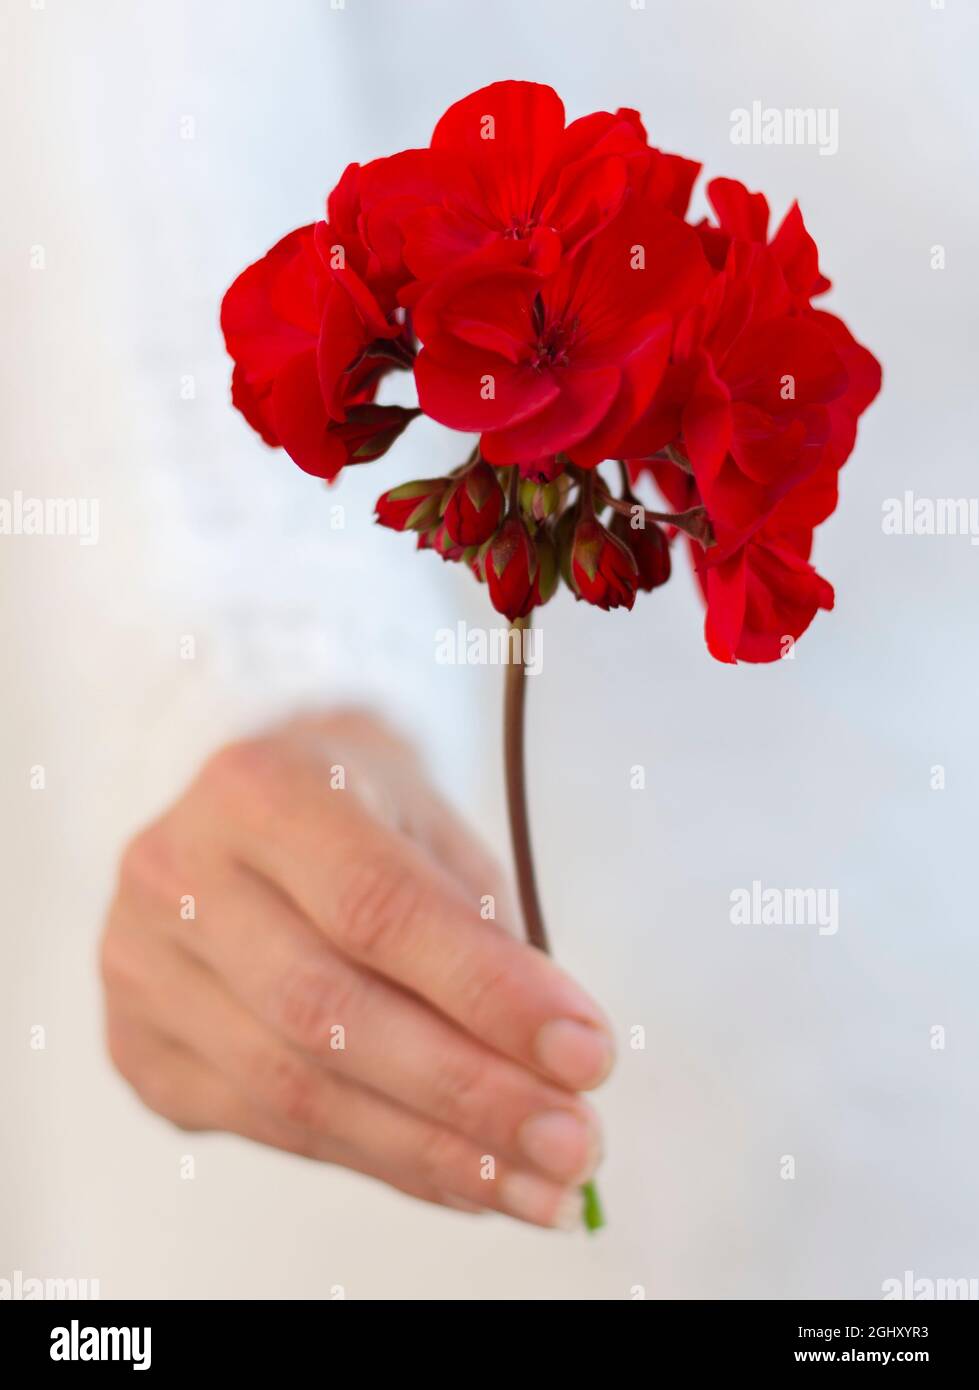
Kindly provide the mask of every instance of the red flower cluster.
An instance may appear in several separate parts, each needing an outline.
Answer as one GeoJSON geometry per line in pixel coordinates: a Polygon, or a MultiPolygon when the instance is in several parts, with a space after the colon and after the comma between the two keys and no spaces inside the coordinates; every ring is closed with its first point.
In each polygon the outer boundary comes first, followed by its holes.
{"type": "Polygon", "coordinates": [[[221,322],[234,366],[231,398],[267,443],[282,446],[305,471],[330,480],[346,465],[377,459],[418,412],[480,438],[468,461],[449,477],[412,482],[383,494],[377,508],[380,524],[417,533],[419,547],[467,564],[487,585],[493,605],[513,621],[548,600],[562,577],[578,598],[606,609],[633,604],[636,593],[663,585],[670,573],[669,536],[687,533],[706,600],[708,647],[719,660],[775,660],[834,596],[808,562],[814,527],[835,508],[837,473],[854,446],[857,419],[880,388],[880,367],[837,318],[811,306],[829,286],[796,206],[769,239],[767,202],[731,180],[716,180],[707,187],[715,219],[692,223],[686,209],[700,165],[651,147],[636,112],[594,113],[566,125],[563,105],[551,87],[503,81],[459,101],[438,121],[430,146],[348,168],[328,200],[326,221],[293,232],[235,280],[224,299],[221,322]],[[414,371],[420,410],[376,403],[383,377],[398,369],[414,371]],[[628,484],[648,472],[674,510],[652,513],[637,502],[628,484]],[[614,497],[598,466],[621,459],[622,490],[614,497]]]}

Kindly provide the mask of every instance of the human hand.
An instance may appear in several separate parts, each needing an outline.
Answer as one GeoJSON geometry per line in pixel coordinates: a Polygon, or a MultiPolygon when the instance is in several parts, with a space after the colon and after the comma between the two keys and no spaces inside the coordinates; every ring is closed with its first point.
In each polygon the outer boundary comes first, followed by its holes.
{"type": "Polygon", "coordinates": [[[110,1054],[147,1106],[184,1128],[230,1131],[278,1148],[356,1169],[422,1199],[474,1212],[492,1208],[541,1226],[573,1226],[581,1219],[580,1183],[592,1174],[599,1155],[598,1122],[578,1092],[600,1083],[612,1064],[612,1043],[602,1014],[584,991],[548,959],[479,911],[500,880],[483,850],[427,783],[410,750],[370,715],[345,713],[306,719],[218,751],[177,802],[130,843],[121,861],[118,889],[104,931],[101,953],[110,1054]]]}

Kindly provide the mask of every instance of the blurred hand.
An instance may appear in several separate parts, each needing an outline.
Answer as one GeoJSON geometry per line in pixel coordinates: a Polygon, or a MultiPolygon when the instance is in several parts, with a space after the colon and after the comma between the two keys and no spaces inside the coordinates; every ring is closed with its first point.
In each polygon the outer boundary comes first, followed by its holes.
{"type": "Polygon", "coordinates": [[[226,746],[209,761],[180,800],[126,848],[102,946],[109,1047],[114,1063],[148,1106],[184,1128],[227,1130],[275,1147],[358,1170],[419,1198],[472,1211],[492,1208],[542,1226],[574,1226],[582,1209],[577,1187],[594,1169],[599,1151],[596,1117],[576,1092],[599,1084],[611,1066],[612,1044],[602,1015],[583,990],[546,958],[480,914],[487,894],[500,904],[498,875],[475,840],[430,789],[411,753],[389,730],[364,714],[300,720],[268,735],[226,746]]]}

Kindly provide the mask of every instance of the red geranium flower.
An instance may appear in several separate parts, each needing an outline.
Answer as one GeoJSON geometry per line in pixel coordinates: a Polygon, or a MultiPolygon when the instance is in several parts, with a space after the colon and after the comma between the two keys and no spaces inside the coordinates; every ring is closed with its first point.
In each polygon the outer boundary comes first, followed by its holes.
{"type": "Polygon", "coordinates": [[[481,453],[496,465],[525,464],[563,452],[581,466],[592,467],[610,454],[654,394],[669,355],[674,312],[694,300],[710,275],[695,234],[670,213],[635,202],[573,257],[562,262],[555,274],[546,277],[527,268],[469,264],[441,278],[422,299],[415,314],[415,328],[424,345],[415,366],[421,408],[429,415],[458,430],[482,431],[481,453]]]}
{"type": "Polygon", "coordinates": [[[820,609],[831,610],[834,605],[834,589],[808,562],[813,540],[813,520],[823,507],[819,482],[801,487],[787,497],[749,541],[724,558],[702,550],[693,556],[707,604],[705,635],[710,653],[720,661],[770,662],[785,657],[820,609]]]}
{"type": "Polygon", "coordinates": [[[331,419],[321,392],[317,364],[317,349],[323,313],[334,292],[315,249],[312,225],[289,233],[260,260],[242,272],[225,295],[220,316],[227,347],[235,362],[232,380],[232,400],[268,445],[283,447],[303,470],[320,477],[333,479],[346,463],[372,460],[385,451],[416,412],[373,404],[378,383],[385,370],[384,362],[361,360],[339,383],[339,409],[331,419]]]}
{"type": "Polygon", "coordinates": [[[671,442],[690,460],[702,498],[720,535],[744,538],[760,524],[784,494],[819,467],[832,432],[830,406],[848,388],[847,370],[831,338],[813,317],[796,314],[775,261],[764,248],[736,242],[730,246],[725,270],[717,276],[703,302],[686,315],[677,332],[673,360],[662,390],[624,446],[630,454],[651,454],[671,442]]]}
{"type": "MultiPolygon", "coordinates": [[[[636,111],[596,112],[565,126],[564,105],[552,87],[528,82],[505,81],[490,85],[453,104],[438,123],[432,136],[429,175],[439,185],[441,197],[404,219],[404,260],[421,285],[439,277],[447,268],[478,253],[511,263],[521,262],[548,274],[609,222],[622,205],[631,184],[642,183],[646,198],[683,215],[698,165],[650,148],[636,111]]],[[[412,303],[419,293],[415,287],[404,299],[412,303]]]]}
{"type": "Polygon", "coordinates": [[[430,162],[425,151],[407,151],[363,166],[350,164],[327,200],[327,220],[315,225],[315,243],[329,286],[319,315],[317,361],[321,391],[330,416],[341,421],[345,416],[348,374],[367,356],[410,368],[413,352],[408,331],[395,296],[408,277],[401,256],[400,218],[437,192],[430,179],[430,162]]]}
{"type": "Polygon", "coordinates": [[[768,242],[769,206],[762,193],[751,193],[736,180],[716,179],[709,184],[707,192],[719,221],[715,229],[703,223],[699,229],[711,263],[723,265],[734,239],[767,245],[781,273],[782,282],[795,311],[820,327],[828,335],[844,364],[847,375],[847,387],[829,406],[831,430],[826,450],[840,467],[854,446],[857,419],[880,391],[881,367],[871,353],[858,344],[842,321],[830,313],[812,307],[811,300],[827,291],[832,284],[820,270],[817,246],[805,226],[798,204],[794,203],[768,242]]]}
{"type": "Polygon", "coordinates": [[[768,235],[770,215],[769,204],[762,193],[752,193],[739,181],[718,177],[707,184],[707,194],[717,218],[716,227],[704,222],[699,228],[708,256],[717,269],[723,269],[731,242],[737,240],[769,246],[790,293],[799,307],[808,307],[811,299],[831,289],[831,283],[819,270],[817,245],[806,229],[798,203],[794,202],[770,242],[768,235]]]}
{"type": "Polygon", "coordinates": [[[380,524],[416,531],[418,547],[468,565],[487,582],[494,607],[514,620],[553,593],[559,547],[565,580],[577,596],[604,608],[632,605],[637,591],[659,588],[670,575],[670,540],[678,530],[691,538],[695,567],[706,598],[708,647],[719,660],[773,661],[834,596],[809,563],[814,529],[836,506],[838,472],[854,447],[858,419],[880,389],[880,366],[840,319],[812,305],[830,286],[797,204],[771,234],[768,201],[732,179],[716,179],[707,187],[714,215],[692,227],[684,219],[699,164],[652,149],[636,111],[596,112],[566,125],[563,105],[551,87],[502,81],[455,103],[437,124],[430,146],[347,168],[327,200],[326,221],[294,231],[236,280],[224,299],[222,323],[234,367],[232,399],[267,443],[283,446],[306,471],[332,479],[344,465],[378,458],[419,410],[376,403],[378,386],[391,370],[414,370],[421,410],[447,426],[481,436],[475,460],[442,478],[394,486],[377,503],[380,524]],[[653,474],[674,511],[647,513],[644,527],[632,528],[629,486],[616,500],[596,468],[616,457],[653,474]],[[609,505],[613,514],[607,530],[596,516],[609,505]]]}
{"type": "MultiPolygon", "coordinates": [[[[815,526],[834,509],[836,492],[836,470],[826,466],[788,494],[746,541],[707,548],[691,540],[689,547],[700,586],[707,603],[705,635],[709,651],[718,661],[770,662],[785,657],[820,609],[833,609],[833,588],[808,564],[815,526]]],[[[680,513],[701,503],[693,475],[670,463],[634,464],[632,474],[652,473],[671,506],[680,513]]]]}

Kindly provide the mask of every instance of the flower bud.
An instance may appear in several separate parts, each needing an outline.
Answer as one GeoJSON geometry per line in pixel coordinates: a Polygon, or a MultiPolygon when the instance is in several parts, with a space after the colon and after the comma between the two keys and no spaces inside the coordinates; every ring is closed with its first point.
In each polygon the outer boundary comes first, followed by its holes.
{"type": "Polygon", "coordinates": [[[554,530],[554,537],[558,560],[558,566],[561,577],[569,588],[574,591],[575,587],[571,571],[571,554],[578,515],[577,507],[571,506],[560,515],[554,530]]]}
{"type": "Polygon", "coordinates": [[[427,530],[437,521],[442,498],[449,481],[444,478],[417,480],[403,484],[383,494],[376,503],[376,517],[379,524],[398,531],[411,530],[427,530]]]}
{"type": "Polygon", "coordinates": [[[593,518],[584,516],[576,525],[571,549],[570,564],[574,589],[579,597],[605,610],[622,606],[632,609],[639,578],[638,567],[630,549],[593,518]]]}
{"type": "Polygon", "coordinates": [[[486,547],[482,565],[493,605],[511,621],[526,616],[540,600],[539,582],[540,562],[536,546],[523,520],[516,516],[510,516],[486,547]]]}
{"type": "Polygon", "coordinates": [[[340,424],[333,423],[330,427],[334,434],[344,442],[350,464],[374,461],[382,456],[398,438],[409,422],[420,412],[396,406],[382,406],[370,403],[347,406],[346,421],[340,424]]]}
{"type": "Polygon", "coordinates": [[[525,514],[537,522],[541,522],[554,514],[559,508],[563,493],[555,481],[541,484],[525,479],[519,486],[519,499],[521,507],[525,514]]]}
{"type": "Polygon", "coordinates": [[[443,513],[443,522],[450,538],[457,544],[465,547],[481,544],[492,536],[499,526],[504,510],[505,498],[494,469],[481,459],[466,470],[451,487],[443,513]]]}
{"type": "Polygon", "coordinates": [[[552,538],[545,530],[540,529],[535,539],[539,564],[538,587],[540,605],[548,602],[554,593],[559,577],[557,549],[552,538]]]}
{"type": "Polygon", "coordinates": [[[639,578],[637,587],[644,591],[650,591],[668,581],[671,571],[671,560],[669,543],[666,534],[658,524],[647,519],[644,527],[634,527],[625,515],[615,514],[608,530],[628,547],[637,565],[639,578]]]}
{"type": "Polygon", "coordinates": [[[467,554],[467,548],[456,544],[449,535],[442,521],[426,530],[420,531],[418,535],[417,546],[419,550],[429,549],[435,551],[444,561],[456,561],[463,560],[467,554]]]}

